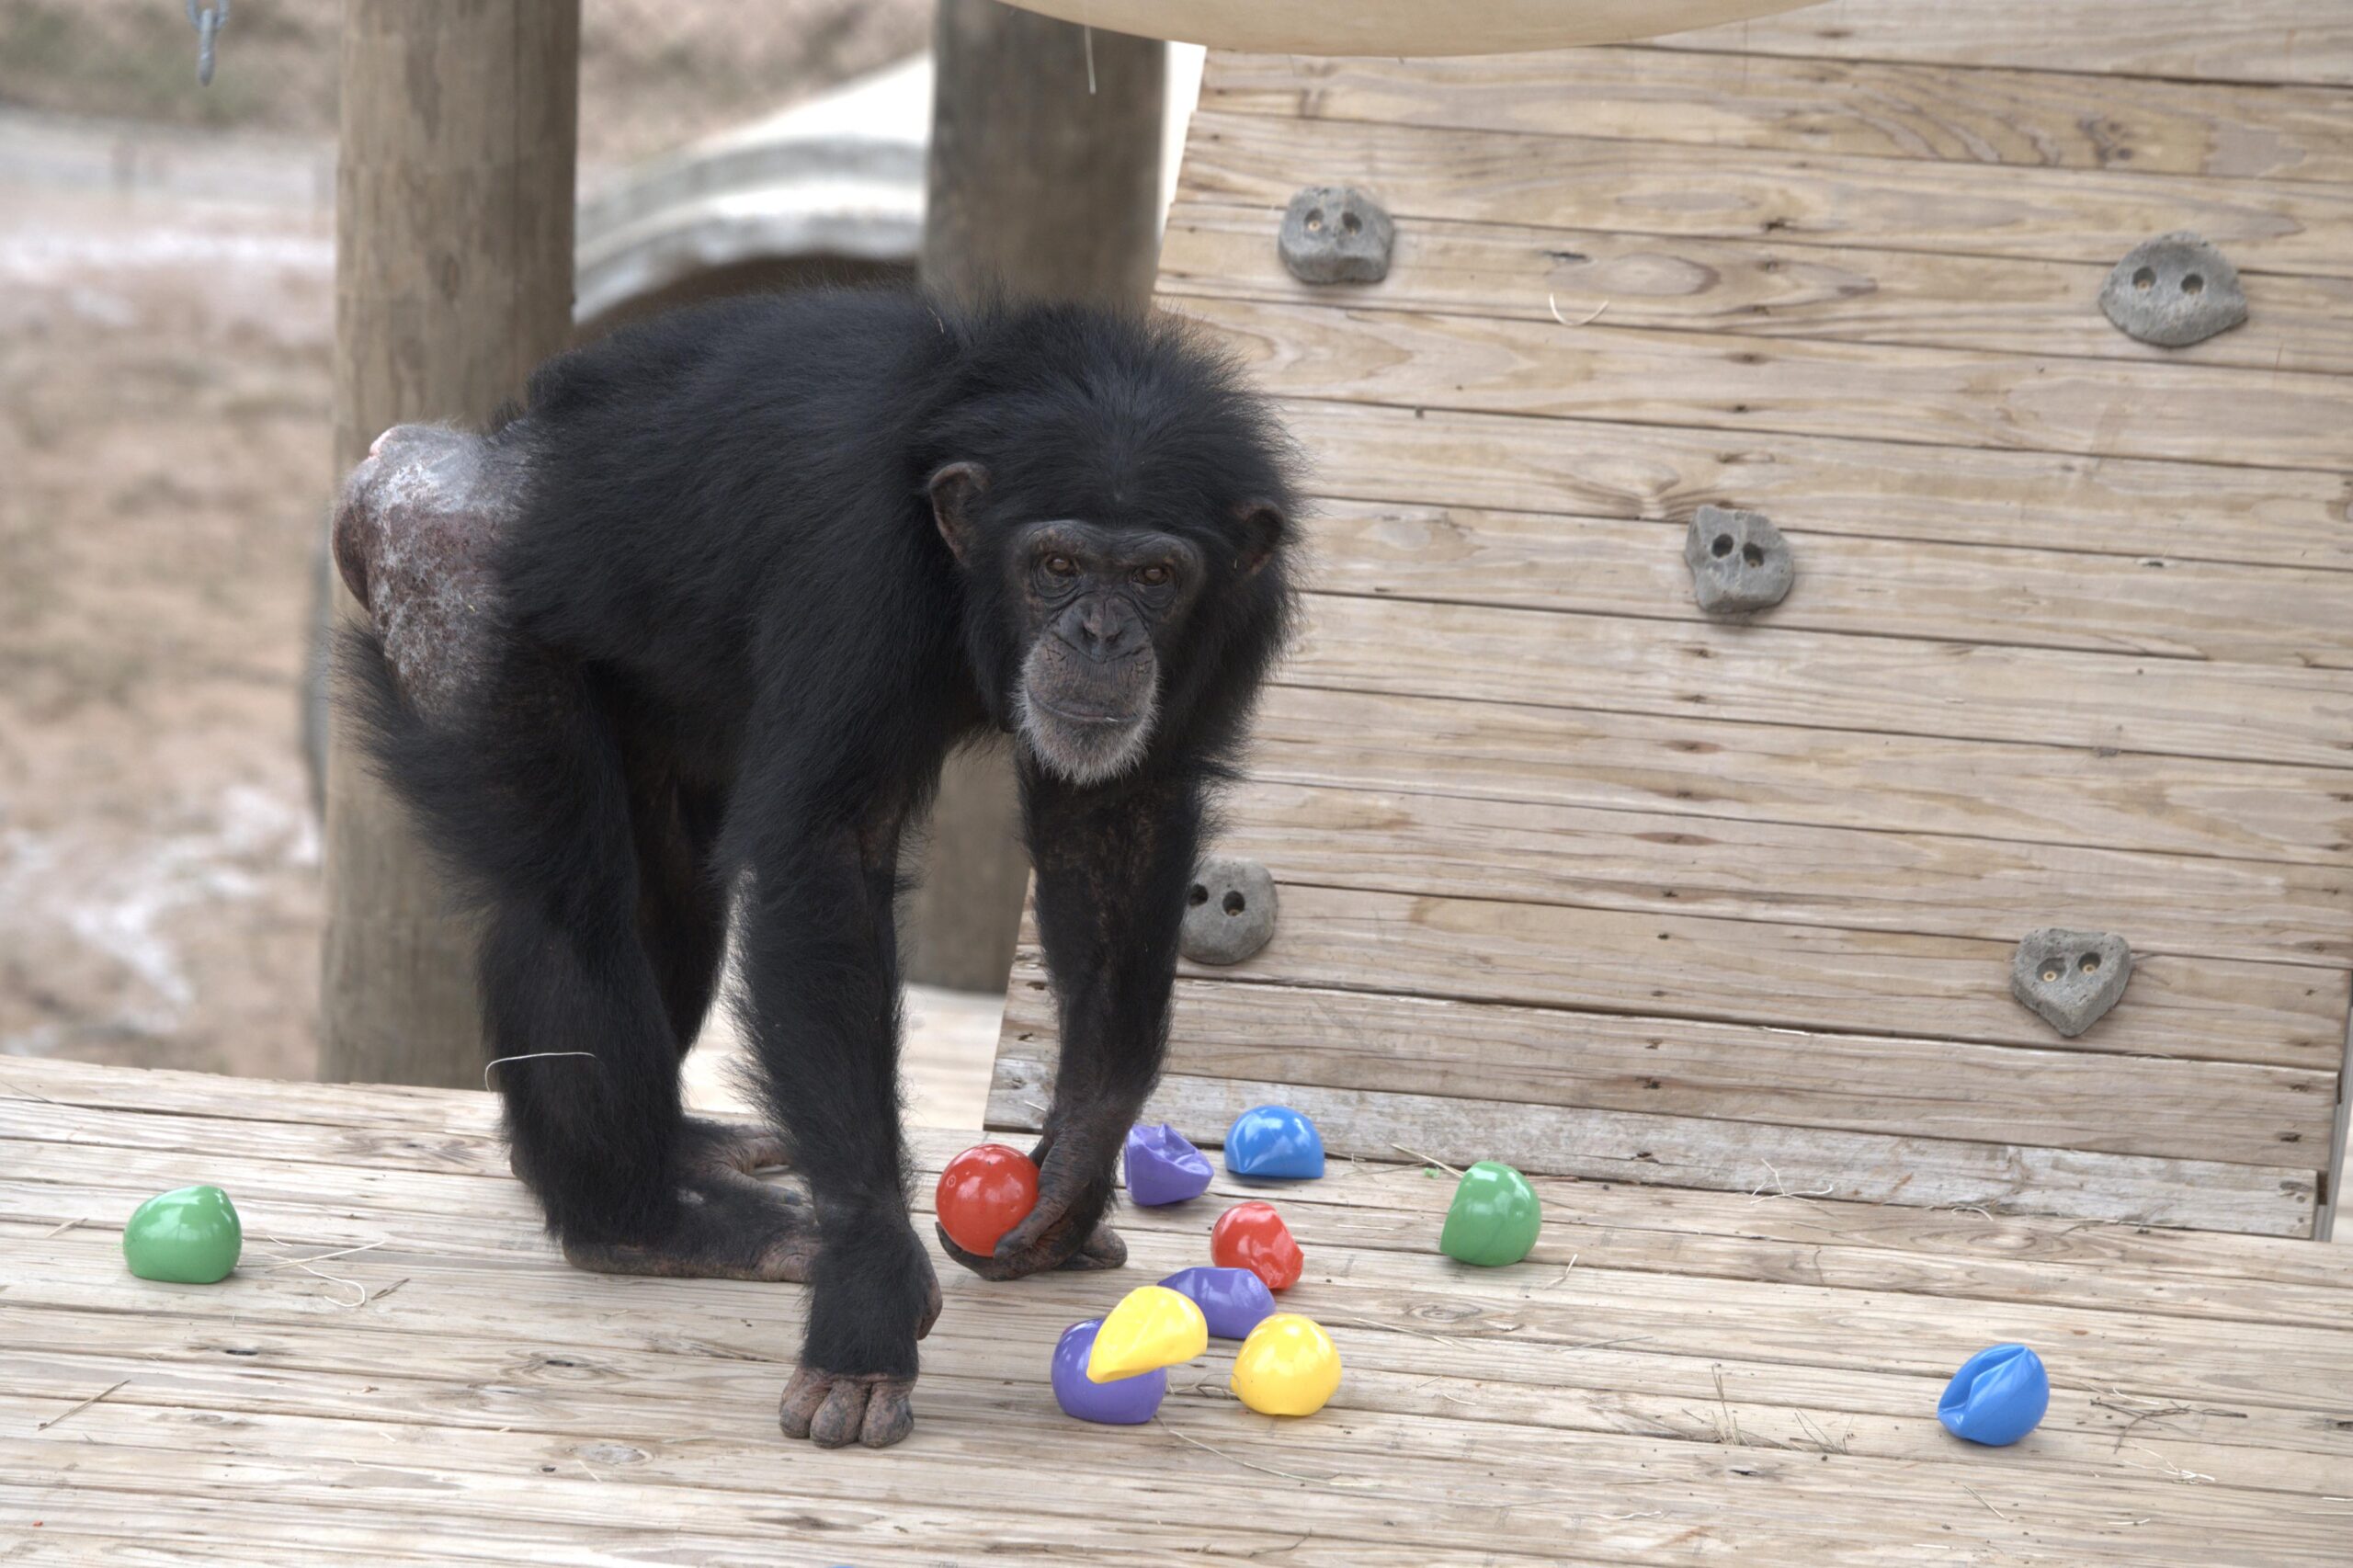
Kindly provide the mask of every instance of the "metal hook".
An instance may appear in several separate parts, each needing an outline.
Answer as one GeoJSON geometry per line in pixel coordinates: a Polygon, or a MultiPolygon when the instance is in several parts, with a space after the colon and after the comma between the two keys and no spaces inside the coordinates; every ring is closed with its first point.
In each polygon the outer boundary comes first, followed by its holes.
{"type": "Polygon", "coordinates": [[[215,62],[215,40],[220,30],[228,21],[232,0],[214,0],[209,5],[199,4],[199,0],[186,0],[186,10],[188,20],[199,34],[198,79],[200,85],[209,86],[213,77],[215,62]]]}

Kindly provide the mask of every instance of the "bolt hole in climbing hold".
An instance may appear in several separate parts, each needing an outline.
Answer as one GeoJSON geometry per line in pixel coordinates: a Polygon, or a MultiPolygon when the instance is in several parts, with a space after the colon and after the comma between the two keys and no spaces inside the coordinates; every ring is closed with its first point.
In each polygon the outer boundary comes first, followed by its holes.
{"type": "Polygon", "coordinates": [[[2055,983],[2060,977],[2060,971],[2056,967],[2045,969],[2041,974],[2041,979],[2047,983],[2055,983]]]}
{"type": "Polygon", "coordinates": [[[1352,234],[1361,232],[1362,224],[1360,219],[1353,212],[1344,212],[1341,219],[1341,225],[1345,233],[1352,234]]]}
{"type": "Polygon", "coordinates": [[[2132,277],[2132,283],[2137,290],[2145,290],[2154,286],[2155,275],[2154,268],[2145,266],[2137,269],[2132,277]]]}
{"type": "Polygon", "coordinates": [[[1246,902],[1241,892],[1229,891],[1221,903],[1224,913],[1230,916],[1240,915],[1246,906],[1246,902]]]}
{"type": "Polygon", "coordinates": [[[2203,291],[2204,278],[2197,273],[2189,273],[2184,277],[2181,286],[2184,294],[2196,295],[2203,291]]]}
{"type": "Polygon", "coordinates": [[[2100,962],[2099,955],[2095,952],[2087,952],[2079,959],[2077,966],[2081,971],[2086,974],[2094,972],[2098,969],[2100,962]]]}
{"type": "Polygon", "coordinates": [[[1188,904],[1197,907],[1204,904],[1208,902],[1209,894],[1206,887],[1196,882],[1191,888],[1188,894],[1188,904]]]}
{"type": "Polygon", "coordinates": [[[1305,221],[1305,227],[1312,232],[1319,232],[1324,228],[1324,217],[1321,208],[1311,210],[1305,221]]]}
{"type": "Polygon", "coordinates": [[[1744,562],[1752,567],[1762,564],[1764,558],[1762,551],[1754,542],[1744,546],[1742,552],[1744,562]]]}
{"type": "Polygon", "coordinates": [[[1712,542],[1711,549],[1712,555],[1718,558],[1727,557],[1732,551],[1734,541],[1730,534],[1719,534],[1712,542]]]}

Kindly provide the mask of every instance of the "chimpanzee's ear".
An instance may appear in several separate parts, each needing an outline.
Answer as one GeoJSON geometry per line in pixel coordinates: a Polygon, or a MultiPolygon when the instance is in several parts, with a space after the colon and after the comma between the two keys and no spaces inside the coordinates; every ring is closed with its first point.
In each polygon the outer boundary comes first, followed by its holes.
{"type": "Polygon", "coordinates": [[[1237,571],[1245,578],[1253,575],[1265,565],[1284,536],[1287,526],[1281,512],[1271,503],[1253,500],[1237,508],[1244,543],[1235,562],[1237,571]]]}
{"type": "Polygon", "coordinates": [[[942,538],[961,564],[968,559],[970,538],[970,504],[987,486],[987,471],[976,462],[958,461],[945,465],[931,476],[927,487],[937,527],[942,538]]]}

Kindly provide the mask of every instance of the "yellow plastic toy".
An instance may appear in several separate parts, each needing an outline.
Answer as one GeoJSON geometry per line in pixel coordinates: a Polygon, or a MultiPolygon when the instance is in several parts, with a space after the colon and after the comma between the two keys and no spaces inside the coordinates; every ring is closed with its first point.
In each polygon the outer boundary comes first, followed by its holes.
{"type": "Polygon", "coordinates": [[[1229,1386],[1241,1401],[1254,1411],[1272,1415],[1304,1416],[1322,1409],[1336,1391],[1341,1381],[1342,1360],[1329,1335],[1317,1323],[1296,1313],[1277,1313],[1263,1320],[1248,1335],[1238,1353],[1229,1386]]]}
{"type": "Polygon", "coordinates": [[[1140,1375],[1187,1361],[1206,1352],[1209,1328],[1200,1308],[1190,1298],[1165,1287],[1154,1285],[1134,1289],[1105,1317],[1097,1335],[1085,1372],[1090,1382],[1101,1383],[1140,1375]]]}

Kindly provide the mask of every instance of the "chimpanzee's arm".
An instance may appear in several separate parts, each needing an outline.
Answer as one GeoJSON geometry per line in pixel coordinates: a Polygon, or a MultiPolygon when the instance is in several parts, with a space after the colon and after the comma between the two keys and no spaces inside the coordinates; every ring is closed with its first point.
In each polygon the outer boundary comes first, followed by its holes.
{"type": "Polygon", "coordinates": [[[1124,1247],[1098,1224],[1112,1195],[1114,1163],[1155,1081],[1164,1056],[1185,892],[1194,867],[1202,813],[1201,782],[1194,777],[1161,777],[1082,789],[1024,767],[1025,815],[1036,872],[1036,918],[1060,1007],[1061,1053],[1053,1096],[1037,1153],[1041,1168],[1040,1202],[1030,1218],[1003,1239],[990,1260],[953,1255],[989,1278],[1013,1278],[1054,1267],[1112,1267],[1124,1260],[1124,1247]]]}

